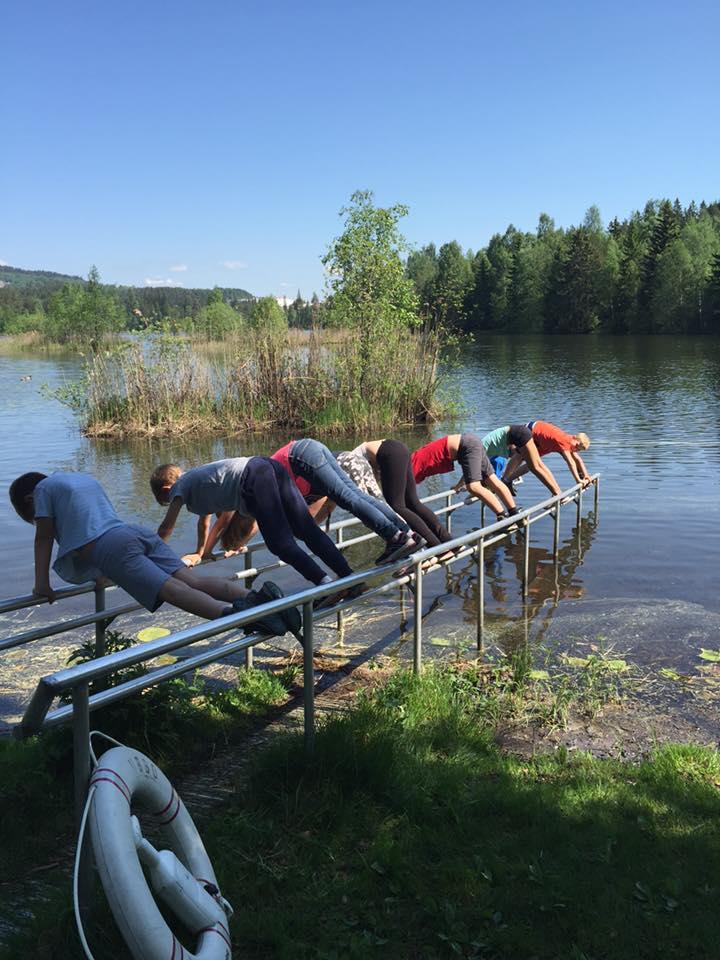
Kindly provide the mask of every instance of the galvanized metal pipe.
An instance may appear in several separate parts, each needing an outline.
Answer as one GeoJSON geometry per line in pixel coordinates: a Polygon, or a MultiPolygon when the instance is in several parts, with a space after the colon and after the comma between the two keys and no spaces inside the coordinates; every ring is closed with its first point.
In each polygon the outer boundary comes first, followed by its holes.
{"type": "Polygon", "coordinates": [[[304,728],[304,740],[306,757],[311,758],[314,752],[315,724],[315,710],[313,652],[314,637],[313,616],[313,601],[307,601],[303,606],[303,630],[304,652],[303,660],[304,728]]]}
{"type": "Polygon", "coordinates": [[[484,641],[484,561],[485,547],[484,540],[481,539],[476,548],[476,602],[477,606],[476,615],[477,646],[478,652],[482,652],[484,641]]]}
{"type": "Polygon", "coordinates": [[[530,534],[530,524],[527,517],[523,520],[524,534],[524,546],[523,569],[523,574],[522,593],[523,599],[527,599],[529,588],[529,556],[530,534]]]}
{"type": "MultiPolygon", "coordinates": [[[[98,620],[95,625],[95,657],[98,658],[105,654],[105,637],[107,622],[106,620],[98,620]]],[[[106,605],[105,589],[104,586],[97,586],[95,590],[95,609],[96,613],[104,612],[106,605]]]]}
{"type": "MultiPolygon", "coordinates": [[[[337,617],[336,627],[338,634],[338,640],[339,646],[344,646],[344,614],[342,610],[338,610],[337,617]]],[[[344,528],[340,526],[337,530],[336,539],[336,544],[339,550],[342,550],[344,528]]]]}
{"type": "Polygon", "coordinates": [[[422,561],[414,563],[415,575],[414,610],[414,625],[413,629],[414,645],[413,668],[416,674],[421,671],[422,663],[422,591],[423,580],[422,561]]]}

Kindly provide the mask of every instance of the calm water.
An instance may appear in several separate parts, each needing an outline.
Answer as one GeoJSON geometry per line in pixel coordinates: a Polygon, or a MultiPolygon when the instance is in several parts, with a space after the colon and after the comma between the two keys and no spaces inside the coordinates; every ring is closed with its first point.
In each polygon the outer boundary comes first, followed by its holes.
{"type": "MultiPolygon", "coordinates": [[[[436,425],[430,431],[395,432],[412,447],[451,430],[483,432],[504,423],[547,418],[570,431],[585,430],[593,441],[585,459],[590,469],[603,473],[599,517],[585,511],[579,547],[572,508],[563,519],[561,562],[557,571],[551,561],[552,523],[533,527],[531,565],[535,574],[528,605],[522,605],[518,573],[522,563],[520,543],[500,548],[487,560],[489,631],[499,643],[521,631],[549,647],[573,637],[602,638],[647,661],[683,664],[703,645],[720,646],[720,577],[717,564],[720,503],[720,342],[705,338],[487,337],[466,349],[462,360],[447,372],[448,386],[460,395],[465,409],[460,421],[436,425]]],[[[40,393],[41,384],[57,385],[74,376],[79,364],[72,360],[0,357],[0,513],[5,539],[2,596],[28,592],[32,584],[32,530],[14,515],[6,495],[10,481],[24,470],[78,469],[94,473],[107,489],[121,516],[157,525],[162,512],[149,496],[148,475],[155,463],[176,459],[189,465],[225,456],[272,452],[287,436],[189,442],[176,438],[132,442],[90,441],[81,437],[73,414],[40,393]]],[[[475,589],[470,565],[434,587],[437,607],[430,629],[467,629],[475,589]]],[[[544,488],[531,476],[518,489],[520,505],[541,499],[544,488]]],[[[187,518],[173,541],[178,550],[194,548],[194,523],[187,518]]],[[[571,484],[570,475],[558,454],[545,459],[563,487],[571,484]]],[[[459,512],[456,531],[479,525],[478,508],[459,512]]],[[[334,449],[368,439],[352,434],[329,442],[334,449]]],[[[424,493],[451,485],[448,478],[432,478],[424,493]]]]}

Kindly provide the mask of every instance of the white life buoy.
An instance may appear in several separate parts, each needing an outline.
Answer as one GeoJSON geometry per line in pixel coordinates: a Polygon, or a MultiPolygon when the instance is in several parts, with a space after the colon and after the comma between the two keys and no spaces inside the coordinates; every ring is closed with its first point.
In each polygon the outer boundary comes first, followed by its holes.
{"type": "Polygon", "coordinates": [[[231,960],[231,942],[227,920],[232,910],[220,895],[214,871],[192,818],[167,778],[147,756],[128,747],[118,746],[103,753],[91,776],[90,789],[94,790],[89,815],[90,832],[97,869],[114,918],[135,960],[231,960]],[[171,930],[156,903],[156,896],[172,911],[196,940],[194,952],[190,951],[171,930]],[[151,816],[169,849],[157,850],[142,836],[138,819],[132,814],[135,809],[151,816]],[[141,864],[147,867],[148,881],[141,864]]]}

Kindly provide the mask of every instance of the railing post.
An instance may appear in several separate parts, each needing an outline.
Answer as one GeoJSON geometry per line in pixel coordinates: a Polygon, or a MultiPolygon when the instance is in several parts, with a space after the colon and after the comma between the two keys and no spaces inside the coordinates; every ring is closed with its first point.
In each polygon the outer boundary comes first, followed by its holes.
{"type": "Polygon", "coordinates": [[[554,520],[553,556],[554,561],[557,565],[559,558],[560,521],[560,514],[561,508],[560,499],[558,498],[555,505],[554,520]]]}
{"type": "Polygon", "coordinates": [[[522,595],[525,601],[529,591],[529,555],[530,533],[530,528],[529,517],[524,517],[524,547],[522,595]]]}
{"type": "MultiPolygon", "coordinates": [[[[80,826],[86,801],[91,770],[90,764],[89,723],[89,688],[86,681],[72,688],[73,720],[73,757],[74,779],[74,802],[76,831],[80,826]]],[[[89,909],[92,886],[92,859],[87,844],[81,854],[78,881],[78,890],[80,909],[84,913],[89,909]]]]}
{"type": "Polygon", "coordinates": [[[415,565],[414,617],[414,646],[413,669],[416,674],[420,672],[422,664],[422,588],[423,581],[422,563],[417,561],[415,565]]]}
{"type": "MultiPolygon", "coordinates": [[[[254,651],[252,647],[248,647],[245,651],[245,669],[249,671],[254,668],[254,651]]],[[[253,566],[252,553],[251,549],[246,549],[244,556],[244,570],[247,571],[253,566]]],[[[253,583],[256,577],[251,577],[245,578],[245,582],[248,589],[251,589],[253,583]]]]}
{"type": "MultiPolygon", "coordinates": [[[[445,515],[445,526],[449,533],[453,532],[452,531],[452,518],[453,514],[452,511],[448,511],[445,515]]],[[[452,505],[453,493],[452,489],[446,491],[446,497],[445,495],[446,505],[448,508],[452,505]]]]}
{"type": "MultiPolygon", "coordinates": [[[[344,618],[344,613],[342,610],[337,612],[337,623],[338,641],[340,647],[344,646],[345,625],[344,618]]],[[[336,543],[339,549],[342,544],[344,539],[343,535],[344,529],[341,527],[336,530],[336,543]]]]}
{"type": "Polygon", "coordinates": [[[599,495],[600,477],[596,477],[594,485],[594,510],[597,518],[599,502],[599,495]]]}
{"type": "Polygon", "coordinates": [[[577,526],[580,526],[582,506],[583,491],[581,486],[577,493],[577,526]]]}
{"type": "Polygon", "coordinates": [[[304,649],[303,664],[304,722],[304,740],[306,757],[311,758],[314,752],[315,720],[315,702],[313,656],[314,629],[313,620],[313,605],[311,600],[303,604],[303,645],[304,649]]]}
{"type": "MultiPolygon", "coordinates": [[[[105,655],[105,636],[107,623],[104,619],[96,622],[95,627],[95,657],[99,658],[105,655]]],[[[95,601],[95,612],[103,612],[106,608],[106,592],[104,586],[96,586],[94,591],[95,601]]]]}
{"type": "Polygon", "coordinates": [[[477,648],[478,652],[482,652],[484,639],[484,542],[482,538],[476,548],[476,567],[477,589],[476,599],[477,605],[477,618],[476,622],[477,640],[477,648]]]}
{"type": "Polygon", "coordinates": [[[480,524],[481,528],[485,526],[485,503],[481,502],[480,524]]]}

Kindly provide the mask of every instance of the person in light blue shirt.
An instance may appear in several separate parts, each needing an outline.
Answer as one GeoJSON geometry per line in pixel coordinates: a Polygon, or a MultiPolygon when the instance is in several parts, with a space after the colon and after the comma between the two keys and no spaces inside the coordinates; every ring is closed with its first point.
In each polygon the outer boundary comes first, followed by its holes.
{"type": "Polygon", "coordinates": [[[482,439],[482,443],[492,463],[498,457],[508,459],[515,454],[527,464],[527,468],[548,488],[553,495],[557,495],[561,492],[560,488],[551,471],[543,463],[532,436],[532,430],[526,425],[515,424],[502,426],[486,434],[482,439]]]}
{"type": "MultiPolygon", "coordinates": [[[[164,601],[198,616],[213,620],[247,608],[248,591],[235,580],[216,577],[205,577],[187,567],[177,555],[154,533],[134,524],[125,523],[119,518],[101,485],[91,476],[81,473],[57,472],[49,476],[34,471],[18,477],[10,486],[10,499],[18,515],[27,522],[35,525],[35,595],[53,602],[56,598],[48,577],[54,541],[58,543],[57,558],[53,567],[61,578],[73,584],[108,578],[126,591],[147,609],[154,612],[164,601]]],[[[286,611],[297,616],[278,632],[300,626],[296,611],[286,611]]]]}

